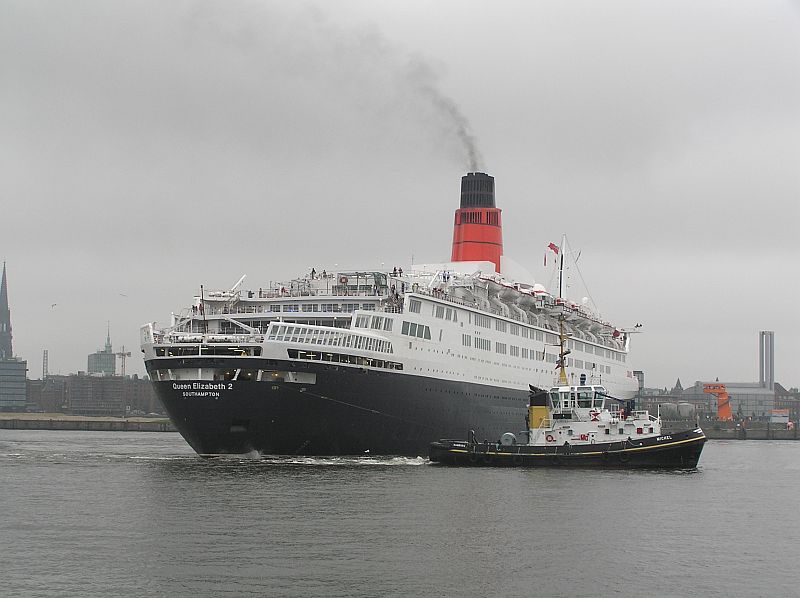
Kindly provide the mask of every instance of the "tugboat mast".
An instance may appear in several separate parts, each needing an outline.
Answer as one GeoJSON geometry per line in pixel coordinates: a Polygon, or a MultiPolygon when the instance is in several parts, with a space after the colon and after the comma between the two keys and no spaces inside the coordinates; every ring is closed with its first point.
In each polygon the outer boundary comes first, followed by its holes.
{"type": "Polygon", "coordinates": [[[564,330],[564,321],[565,317],[563,313],[559,317],[559,358],[558,367],[560,371],[559,374],[559,384],[563,386],[568,385],[568,379],[566,373],[566,356],[572,351],[566,348],[566,344],[568,337],[564,330]]]}

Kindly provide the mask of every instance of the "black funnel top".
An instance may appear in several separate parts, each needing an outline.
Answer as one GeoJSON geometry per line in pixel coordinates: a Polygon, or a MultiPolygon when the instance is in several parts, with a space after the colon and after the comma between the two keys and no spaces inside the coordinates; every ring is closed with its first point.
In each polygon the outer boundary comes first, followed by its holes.
{"type": "Polygon", "coordinates": [[[461,186],[461,197],[460,208],[495,208],[494,187],[494,177],[480,172],[469,173],[462,177],[461,186]]]}

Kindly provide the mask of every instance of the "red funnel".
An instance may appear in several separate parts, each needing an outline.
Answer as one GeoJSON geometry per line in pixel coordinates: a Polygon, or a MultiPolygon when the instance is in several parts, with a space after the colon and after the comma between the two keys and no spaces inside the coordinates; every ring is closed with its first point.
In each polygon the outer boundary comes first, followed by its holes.
{"type": "Polygon", "coordinates": [[[494,192],[494,178],[484,173],[475,172],[463,176],[461,186],[461,206],[455,213],[455,218],[451,261],[489,261],[494,263],[496,272],[500,273],[500,258],[503,253],[502,236],[501,210],[495,207],[494,192]]]}

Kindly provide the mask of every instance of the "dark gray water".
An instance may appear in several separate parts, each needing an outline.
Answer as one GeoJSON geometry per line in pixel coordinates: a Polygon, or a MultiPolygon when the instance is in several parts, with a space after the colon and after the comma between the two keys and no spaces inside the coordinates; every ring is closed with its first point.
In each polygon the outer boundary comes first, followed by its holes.
{"type": "Polygon", "coordinates": [[[708,442],[698,471],[677,473],[550,470],[458,470],[432,466],[422,459],[370,459],[200,460],[176,434],[27,431],[0,431],[0,596],[480,596],[785,596],[800,595],[796,578],[800,532],[800,443],[755,441],[708,442]]]}

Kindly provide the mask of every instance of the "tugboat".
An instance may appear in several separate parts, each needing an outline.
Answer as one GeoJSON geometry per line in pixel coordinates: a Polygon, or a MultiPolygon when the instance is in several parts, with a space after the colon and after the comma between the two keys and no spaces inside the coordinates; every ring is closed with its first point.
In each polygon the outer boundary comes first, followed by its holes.
{"type": "Polygon", "coordinates": [[[495,442],[479,441],[471,430],[468,440],[440,440],[431,444],[429,455],[431,461],[447,465],[488,466],[571,466],[609,468],[659,468],[690,469],[696,467],[706,438],[700,427],[679,432],[662,433],[660,414],[654,417],[646,410],[634,410],[634,400],[622,400],[610,396],[602,385],[587,384],[583,375],[579,386],[567,383],[565,356],[570,352],[565,349],[567,337],[561,325],[560,333],[559,383],[548,390],[530,386],[530,398],[525,430],[519,436],[507,431],[495,442]]]}

